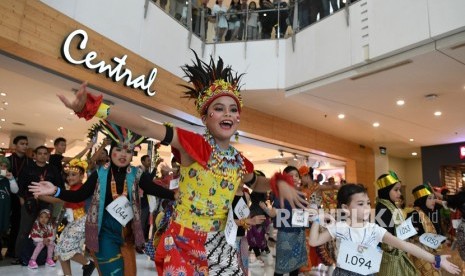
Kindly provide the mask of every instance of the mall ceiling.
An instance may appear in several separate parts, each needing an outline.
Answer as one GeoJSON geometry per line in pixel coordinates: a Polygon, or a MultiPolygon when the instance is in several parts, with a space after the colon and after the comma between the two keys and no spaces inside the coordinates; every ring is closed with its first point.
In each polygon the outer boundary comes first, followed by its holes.
{"type": "MultiPolygon", "coordinates": [[[[421,146],[452,143],[465,141],[465,76],[465,45],[451,49],[440,52],[436,51],[410,58],[407,64],[357,78],[344,79],[297,94],[288,96],[282,91],[244,91],[243,95],[247,106],[354,142],[375,149],[382,146],[387,148],[388,155],[403,158],[419,158],[421,146]],[[406,102],[402,107],[395,104],[400,98],[406,102]],[[435,111],[442,111],[442,116],[434,116],[435,111]],[[345,114],[345,119],[339,119],[338,114],[345,114]],[[373,127],[373,122],[378,122],[380,127],[373,127]],[[411,152],[417,152],[418,156],[412,156],[411,152]]],[[[56,96],[57,92],[72,95],[72,90],[78,88],[78,84],[16,60],[0,55],[0,93],[6,93],[6,96],[0,96],[0,147],[8,147],[10,136],[25,133],[35,137],[39,143],[50,143],[50,140],[60,136],[66,137],[70,143],[85,144],[87,130],[94,122],[79,120],[64,107],[56,96]]],[[[159,121],[167,121],[163,116],[145,108],[138,107],[118,99],[109,97],[114,102],[159,121]]],[[[257,161],[276,158],[278,147],[275,146],[258,154],[257,161]]],[[[243,151],[260,152],[260,147],[254,146],[243,151]]]]}

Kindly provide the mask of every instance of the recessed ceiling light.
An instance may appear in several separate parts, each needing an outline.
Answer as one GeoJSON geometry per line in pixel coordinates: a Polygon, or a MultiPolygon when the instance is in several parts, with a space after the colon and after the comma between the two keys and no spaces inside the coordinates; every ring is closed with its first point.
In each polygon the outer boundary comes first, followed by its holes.
{"type": "Polygon", "coordinates": [[[1,144],[2,146],[6,144],[4,143],[3,141],[1,144]]]}
{"type": "Polygon", "coordinates": [[[6,96],[7,94],[3,92],[1,94],[0,92],[0,96],[6,96]]]}
{"type": "Polygon", "coordinates": [[[396,104],[399,106],[401,106],[405,104],[405,101],[403,100],[397,100],[396,104]]]}
{"type": "Polygon", "coordinates": [[[53,140],[48,140],[52,143],[53,143],[53,140]]]}
{"type": "Polygon", "coordinates": [[[0,121],[5,122],[6,120],[7,119],[1,118],[0,121]]]}
{"type": "Polygon", "coordinates": [[[4,105],[8,105],[8,102],[4,102],[3,101],[4,105]]]}
{"type": "Polygon", "coordinates": [[[413,156],[417,156],[417,152],[412,152],[411,155],[413,156]]]}
{"type": "Polygon", "coordinates": [[[47,146],[47,143],[45,143],[44,146],[47,146]]]}
{"type": "Polygon", "coordinates": [[[339,120],[340,119],[344,119],[345,118],[345,114],[342,114],[342,113],[338,115],[339,120]]]}
{"type": "Polygon", "coordinates": [[[374,122],[373,125],[373,127],[379,127],[380,125],[380,123],[378,122],[374,122]]]}
{"type": "Polygon", "coordinates": [[[1,109],[2,111],[7,109],[3,107],[0,107],[0,111],[1,109]]]}
{"type": "Polygon", "coordinates": [[[438,111],[434,112],[434,115],[437,116],[441,116],[442,114],[442,112],[441,111],[438,111]]]}
{"type": "Polygon", "coordinates": [[[415,140],[412,138],[410,138],[409,141],[412,142],[415,140]]]}

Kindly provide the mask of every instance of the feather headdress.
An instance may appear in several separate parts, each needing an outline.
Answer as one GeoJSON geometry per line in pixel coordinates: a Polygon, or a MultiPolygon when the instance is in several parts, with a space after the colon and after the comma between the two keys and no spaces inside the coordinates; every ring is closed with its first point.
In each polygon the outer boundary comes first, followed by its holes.
{"type": "Polygon", "coordinates": [[[128,129],[115,124],[111,122],[102,119],[99,123],[100,126],[99,131],[100,131],[114,142],[118,145],[116,146],[126,149],[132,150],[137,146],[144,142],[147,138],[136,133],[128,129]]]}
{"type": "Polygon", "coordinates": [[[184,94],[183,98],[191,98],[195,100],[195,104],[198,112],[201,116],[205,114],[210,103],[220,96],[230,96],[236,101],[239,111],[242,109],[242,98],[240,92],[240,87],[239,83],[243,74],[238,75],[236,72],[234,75],[230,66],[225,67],[222,59],[220,56],[216,64],[211,56],[209,64],[208,64],[200,60],[196,52],[194,50],[195,60],[193,60],[193,65],[184,65],[182,69],[193,86],[180,85],[188,89],[184,94]]]}

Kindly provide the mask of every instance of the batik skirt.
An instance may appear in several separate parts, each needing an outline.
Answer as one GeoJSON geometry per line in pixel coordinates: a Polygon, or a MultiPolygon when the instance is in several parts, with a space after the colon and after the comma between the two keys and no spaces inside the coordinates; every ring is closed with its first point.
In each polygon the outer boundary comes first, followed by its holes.
{"type": "Polygon", "coordinates": [[[305,233],[303,228],[297,231],[293,232],[286,232],[278,229],[277,237],[276,250],[276,254],[275,273],[281,274],[285,274],[298,269],[303,266],[307,265],[307,255],[305,233]]]}
{"type": "Polygon", "coordinates": [[[191,229],[172,221],[161,238],[155,254],[155,261],[158,275],[203,275],[216,276],[225,275],[227,276],[244,275],[238,264],[238,256],[235,248],[227,244],[224,232],[202,232],[191,229]]]}
{"type": "Polygon", "coordinates": [[[79,219],[72,222],[67,225],[61,234],[59,240],[55,249],[55,253],[62,261],[66,261],[72,258],[76,254],[83,254],[83,246],[85,242],[85,228],[86,216],[84,216],[79,219]]]}
{"type": "Polygon", "coordinates": [[[462,260],[465,261],[465,221],[463,218],[462,221],[459,225],[456,230],[457,246],[459,254],[462,260]]]}

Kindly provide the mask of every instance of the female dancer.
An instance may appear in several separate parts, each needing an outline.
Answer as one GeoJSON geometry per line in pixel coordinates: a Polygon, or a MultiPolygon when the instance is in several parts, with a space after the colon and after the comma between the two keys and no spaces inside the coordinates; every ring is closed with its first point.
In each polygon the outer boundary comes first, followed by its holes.
{"type": "MultiPolygon", "coordinates": [[[[391,234],[385,229],[373,223],[369,223],[369,219],[371,208],[370,203],[365,186],[356,184],[345,184],[339,190],[337,196],[338,208],[342,208],[348,217],[345,221],[335,222],[333,218],[328,215],[324,215],[325,219],[332,219],[332,223],[326,225],[326,230],[321,233],[319,231],[320,217],[316,216],[311,228],[310,238],[309,242],[311,246],[318,246],[334,239],[338,239],[338,252],[342,248],[346,248],[349,243],[349,251],[353,251],[353,256],[344,259],[349,263],[353,263],[354,255],[357,259],[357,253],[361,253],[369,248],[376,248],[379,242],[383,242],[395,248],[399,248],[403,251],[407,252],[430,263],[434,263],[437,269],[442,268],[453,274],[458,274],[460,271],[458,267],[447,260],[448,256],[444,255],[440,256],[435,256],[423,250],[417,246],[401,240],[391,234]]],[[[340,267],[342,264],[338,261],[336,269],[334,271],[333,276],[350,276],[363,275],[356,272],[369,263],[362,263],[358,257],[359,263],[355,263],[352,270],[347,270],[340,267]]],[[[314,210],[315,214],[318,211],[314,210]]]]}
{"type": "MultiPolygon", "coordinates": [[[[414,244],[415,244],[424,250],[433,254],[438,253],[433,249],[428,247],[419,242],[419,237],[424,233],[431,233],[436,234],[436,230],[428,214],[434,210],[436,201],[434,194],[431,193],[427,187],[423,185],[420,185],[411,190],[414,197],[414,210],[407,216],[412,218],[412,223],[418,233],[412,239],[414,244]]],[[[441,271],[435,270],[432,263],[426,261],[413,256],[412,260],[418,270],[422,276],[438,276],[442,275],[441,271]]]]}
{"type": "MultiPolygon", "coordinates": [[[[378,196],[375,213],[376,215],[376,223],[384,228],[392,235],[396,236],[396,227],[400,225],[405,219],[402,210],[397,208],[395,203],[400,199],[401,193],[401,184],[397,176],[394,172],[390,172],[390,174],[383,174],[377,179],[376,184],[378,191],[378,196]]],[[[383,244],[382,247],[383,251],[384,251],[380,269],[378,274],[381,276],[401,275],[410,276],[416,276],[417,274],[416,268],[405,252],[396,248],[392,248],[387,244],[383,244]]]]}
{"type": "MultiPolygon", "coordinates": [[[[230,67],[224,67],[221,57],[216,65],[212,58],[209,64],[201,61],[196,54],[196,60],[192,66],[186,65],[182,68],[195,87],[187,86],[186,96],[195,99],[196,108],[207,130],[206,134],[202,136],[182,129],[147,121],[129,111],[125,111],[115,106],[110,107],[102,102],[102,98],[86,92],[86,83],[82,85],[74,100],[70,101],[62,95],[59,96],[65,105],[76,112],[78,116],[90,119],[95,115],[124,126],[145,136],[154,138],[166,145],[170,144],[181,167],[181,175],[179,183],[179,191],[173,219],[160,241],[155,256],[158,274],[163,275],[176,272],[192,275],[196,272],[212,275],[240,275],[235,249],[226,243],[224,233],[228,210],[236,190],[242,181],[258,191],[264,192],[270,188],[269,180],[253,175],[253,165],[234,148],[230,144],[230,139],[236,132],[240,119],[240,112],[242,108],[242,101],[239,90],[240,75],[234,76],[230,67]]],[[[286,198],[292,207],[304,207],[306,203],[295,189],[282,180],[272,187],[280,196],[281,204],[286,198]]]]}
{"type": "MultiPolygon", "coordinates": [[[[83,246],[85,242],[85,223],[86,219],[85,206],[85,202],[73,203],[66,203],[65,201],[64,206],[67,210],[68,218],[68,223],[61,234],[55,249],[55,254],[59,259],[64,275],[72,275],[70,260],[80,263],[83,267],[83,276],[90,276],[95,268],[95,265],[93,261],[87,260],[83,253],[83,246]]],[[[79,190],[82,186],[84,177],[88,166],[86,161],[82,161],[78,159],[74,159],[69,162],[69,166],[66,172],[67,176],[66,179],[71,191],[79,190]]]]}
{"type": "Polygon", "coordinates": [[[165,198],[175,199],[173,192],[153,184],[149,173],[143,174],[138,182],[136,178],[139,169],[130,165],[134,151],[134,147],[141,143],[145,138],[129,130],[108,122],[100,121],[101,130],[107,137],[112,139],[110,154],[110,162],[100,167],[89,177],[84,185],[75,191],[58,189],[49,182],[33,183],[29,190],[36,195],[53,195],[66,202],[81,202],[92,196],[92,198],[88,212],[85,227],[85,245],[94,255],[94,260],[101,275],[136,275],[135,250],[134,246],[142,246],[145,242],[141,226],[140,217],[139,185],[146,193],[165,198]],[[129,221],[124,221],[129,218],[134,217],[129,221]]]}

